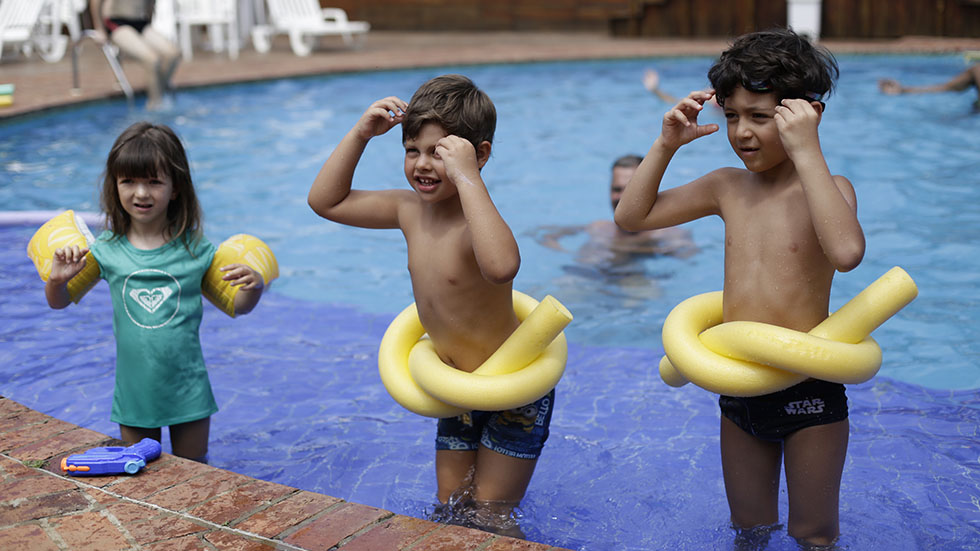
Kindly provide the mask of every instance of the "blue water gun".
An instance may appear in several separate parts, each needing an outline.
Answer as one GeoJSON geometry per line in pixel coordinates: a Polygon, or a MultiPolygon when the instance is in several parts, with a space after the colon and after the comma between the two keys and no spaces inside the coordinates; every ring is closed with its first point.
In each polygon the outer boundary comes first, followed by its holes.
{"type": "Polygon", "coordinates": [[[70,455],[62,459],[61,467],[64,472],[74,476],[90,476],[124,474],[135,474],[149,462],[159,457],[162,450],[159,442],[150,438],[145,438],[139,442],[127,447],[103,447],[93,448],[81,454],[70,455]]]}

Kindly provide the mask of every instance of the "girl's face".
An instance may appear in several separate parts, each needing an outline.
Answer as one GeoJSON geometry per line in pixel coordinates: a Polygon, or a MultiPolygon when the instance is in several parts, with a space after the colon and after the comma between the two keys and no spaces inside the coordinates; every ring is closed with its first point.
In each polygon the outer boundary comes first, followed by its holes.
{"type": "Polygon", "coordinates": [[[153,229],[158,227],[162,230],[166,224],[166,217],[169,203],[178,196],[169,175],[161,173],[151,177],[136,178],[122,177],[117,178],[117,190],[122,207],[129,215],[133,225],[153,229]]]}

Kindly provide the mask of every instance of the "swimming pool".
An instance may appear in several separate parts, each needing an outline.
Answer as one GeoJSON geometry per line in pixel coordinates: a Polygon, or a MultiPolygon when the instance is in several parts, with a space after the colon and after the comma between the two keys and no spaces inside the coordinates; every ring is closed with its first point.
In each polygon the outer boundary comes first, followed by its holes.
{"type": "MultiPolygon", "coordinates": [[[[411,300],[400,234],[345,228],[320,220],[305,205],[310,182],[329,152],[372,100],[394,93],[407,98],[419,83],[440,72],[463,71],[492,96],[500,113],[494,154],[484,173],[496,203],[518,237],[524,263],[514,286],[533,295],[554,294],[574,313],[568,371],[559,386],[551,436],[524,503],[523,525],[530,539],[576,549],[698,549],[722,547],[731,540],[717,448],[717,414],[714,397],[696,388],[668,389],[656,375],[661,320],[679,299],[721,286],[721,222],[706,219],[688,226],[701,252],[687,259],[661,257],[635,260],[634,269],[648,275],[642,285],[625,285],[598,267],[577,265],[574,253],[585,237],[571,237],[564,253],[541,247],[533,237],[542,225],[584,224],[610,215],[606,192],[611,159],[628,152],[643,153],[656,135],[665,106],[650,98],[639,83],[644,67],[657,66],[667,89],[678,93],[703,86],[710,59],[694,58],[453,68],[330,76],[196,90],[180,94],[175,110],[153,117],[176,128],[187,144],[210,235],[215,242],[241,230],[260,236],[276,250],[283,275],[253,315],[231,321],[209,307],[201,336],[221,411],[213,419],[212,463],[241,473],[421,517],[433,499],[432,421],[407,413],[388,398],[376,375],[375,354],[381,334],[393,315],[411,300]]],[[[938,81],[963,66],[959,57],[847,57],[841,59],[842,79],[822,125],[823,145],[832,170],[847,175],[856,186],[869,249],[862,267],[837,277],[832,304],[837,307],[893,265],[904,266],[920,285],[920,298],[875,333],[885,352],[885,364],[875,381],[850,387],[852,435],[841,495],[842,545],[855,549],[969,549],[980,545],[978,443],[980,379],[977,292],[980,261],[971,253],[980,217],[980,156],[973,144],[980,128],[969,94],[888,98],[877,93],[875,79],[893,75],[913,83],[938,81]]],[[[1,394],[49,414],[113,435],[118,429],[109,422],[113,348],[106,286],[97,287],[80,305],[58,313],[47,309],[39,282],[23,252],[32,227],[0,230],[5,258],[0,283],[1,394]]],[[[100,163],[118,132],[142,115],[110,101],[10,122],[0,126],[0,204],[6,209],[95,208],[100,163]]],[[[398,132],[372,143],[355,179],[358,187],[403,185],[398,132]]],[[[668,176],[685,181],[705,171],[705,162],[739,164],[721,135],[695,143],[676,157],[668,176]]],[[[796,548],[782,532],[768,548],[796,548]]]]}

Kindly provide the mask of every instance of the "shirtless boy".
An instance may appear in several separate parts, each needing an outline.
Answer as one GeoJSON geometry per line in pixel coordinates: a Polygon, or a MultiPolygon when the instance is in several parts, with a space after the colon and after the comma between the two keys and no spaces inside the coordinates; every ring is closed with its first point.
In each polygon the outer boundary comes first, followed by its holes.
{"type": "MultiPolygon", "coordinates": [[[[717,214],[725,223],[723,321],[751,320],[807,332],[827,317],[833,274],[854,269],[864,256],[865,239],[856,215],[856,193],[846,177],[831,174],[819,146],[818,127],[824,109],[823,96],[830,92],[839,70],[831,54],[787,29],[756,32],[738,38],[708,72],[714,90],[692,92],[664,115],[662,130],[625,191],[615,213],[616,223],[630,231],[662,228],[717,214]],[[718,124],[698,125],[697,116],[714,95],[725,113],[728,141],[746,168],[720,168],[687,184],[661,191],[661,181],[672,155],[683,145],[718,131],[718,124]]],[[[839,534],[839,489],[848,440],[847,402],[843,385],[811,379],[774,394],[748,398],[720,397],[722,467],[732,522],[738,531],[737,542],[766,534],[778,520],[777,503],[781,461],[785,464],[789,502],[788,533],[805,546],[832,545],[839,534]],[[792,408],[792,403],[808,399],[824,404],[822,408],[792,408]]]]}
{"type": "MultiPolygon", "coordinates": [[[[480,173],[490,156],[497,113],[488,96],[462,75],[442,75],[423,84],[408,103],[394,96],[374,102],[331,154],[314,182],[307,199],[315,212],[332,221],[359,227],[401,229],[407,243],[408,265],[419,318],[443,362],[469,373],[481,365],[518,326],[512,299],[512,283],[521,263],[516,239],[494,205],[480,173]],[[401,124],[405,153],[404,173],[412,189],[351,190],[355,168],[369,140],[401,124]]],[[[438,498],[441,504],[468,505],[467,522],[489,530],[519,535],[509,513],[523,498],[548,432],[555,391],[534,403],[506,412],[471,412],[458,417],[439,420],[436,447],[438,498]]]]}

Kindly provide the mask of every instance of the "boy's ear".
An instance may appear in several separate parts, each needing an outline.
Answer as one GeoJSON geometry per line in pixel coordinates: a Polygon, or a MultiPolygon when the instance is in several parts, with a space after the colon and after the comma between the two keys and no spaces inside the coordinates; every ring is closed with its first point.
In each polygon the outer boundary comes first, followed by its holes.
{"type": "Polygon", "coordinates": [[[820,101],[811,101],[810,104],[821,118],[825,107],[824,103],[820,101]]]}
{"type": "Polygon", "coordinates": [[[490,154],[492,149],[492,144],[488,141],[482,141],[478,146],[475,151],[477,160],[478,168],[482,168],[486,163],[489,159],[490,154]]]}

